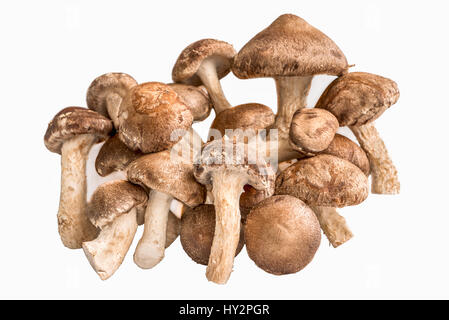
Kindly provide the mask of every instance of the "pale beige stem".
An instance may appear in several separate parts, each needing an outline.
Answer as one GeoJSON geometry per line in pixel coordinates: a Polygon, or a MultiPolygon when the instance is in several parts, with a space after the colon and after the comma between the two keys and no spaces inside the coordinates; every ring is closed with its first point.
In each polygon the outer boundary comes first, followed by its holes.
{"type": "Polygon", "coordinates": [[[122,263],[133,241],[137,229],[136,216],[136,209],[134,208],[128,213],[116,218],[113,222],[102,229],[99,235],[95,240],[83,243],[83,250],[90,264],[102,280],[105,280],[112,276],[122,263]]]}
{"type": "MultiPolygon", "coordinates": [[[[180,229],[180,218],[178,218],[172,211],[172,214],[168,214],[166,236],[165,248],[168,248],[176,239],[179,235],[180,229]]],[[[140,207],[142,208],[137,208],[137,223],[138,225],[142,225],[144,224],[146,207],[140,207]]]]}
{"type": "Polygon", "coordinates": [[[329,207],[310,206],[315,213],[319,221],[321,228],[331,244],[335,248],[343,244],[352,238],[353,234],[347,225],[345,218],[338,214],[337,209],[329,207]]]}
{"type": "Polygon", "coordinates": [[[118,118],[119,110],[121,103],[123,99],[122,98],[119,94],[115,93],[109,93],[106,99],[106,104],[108,113],[110,118],[113,122],[115,128],[118,128],[119,123],[118,118]]]}
{"type": "Polygon", "coordinates": [[[350,128],[356,137],[361,147],[366,153],[370,161],[371,175],[372,181],[371,192],[375,194],[398,194],[400,191],[400,183],[398,179],[398,173],[388,153],[387,149],[376,128],[373,122],[362,126],[350,127],[350,128]]]}
{"type": "Polygon", "coordinates": [[[86,163],[89,152],[92,146],[97,140],[94,135],[85,134],[72,138],[64,143],[61,150],[61,185],[59,211],[57,216],[58,220],[58,228],[61,239],[65,246],[72,249],[77,249],[81,248],[83,242],[95,239],[98,233],[97,228],[92,225],[86,214],[86,209],[87,205],[86,200],[87,185],[86,178],[86,163]]]}

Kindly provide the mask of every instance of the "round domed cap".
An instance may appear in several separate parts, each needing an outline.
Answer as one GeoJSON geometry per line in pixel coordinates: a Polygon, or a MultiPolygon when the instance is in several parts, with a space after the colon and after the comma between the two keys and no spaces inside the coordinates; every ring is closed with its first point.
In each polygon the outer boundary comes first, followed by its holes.
{"type": "Polygon", "coordinates": [[[206,89],[202,86],[198,87],[179,83],[173,83],[168,85],[178,94],[180,99],[190,110],[193,116],[193,121],[201,121],[207,118],[210,114],[212,107],[212,102],[206,89]]]}

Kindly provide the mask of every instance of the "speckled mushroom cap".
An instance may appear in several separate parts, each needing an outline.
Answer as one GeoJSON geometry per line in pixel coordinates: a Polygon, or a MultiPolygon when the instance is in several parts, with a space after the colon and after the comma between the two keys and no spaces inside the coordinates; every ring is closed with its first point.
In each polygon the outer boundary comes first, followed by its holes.
{"type": "Polygon", "coordinates": [[[256,264],[259,267],[267,272],[277,275],[281,275],[295,273],[303,269],[313,258],[320,244],[321,238],[321,232],[319,223],[313,211],[302,201],[294,197],[286,195],[277,195],[264,200],[254,207],[248,217],[245,227],[245,239],[247,251],[249,256],[256,264]]]}
{"type": "Polygon", "coordinates": [[[176,92],[183,103],[189,108],[192,113],[194,121],[201,121],[207,118],[211,111],[213,105],[208,93],[206,89],[202,86],[198,87],[179,83],[173,83],[168,85],[176,92]]]}
{"type": "MultiPolygon", "coordinates": [[[[187,209],[181,220],[181,229],[180,238],[183,249],[192,260],[199,264],[208,265],[210,253],[215,233],[215,209],[213,205],[204,204],[196,207],[187,209]]],[[[238,245],[236,251],[236,257],[240,252],[244,245],[244,241],[243,228],[240,228],[240,236],[238,245]]]]}
{"type": "Polygon", "coordinates": [[[277,177],[275,194],[282,195],[290,195],[296,197],[309,205],[329,207],[342,207],[356,205],[362,202],[367,198],[369,190],[368,180],[364,173],[355,165],[347,161],[331,155],[318,155],[311,158],[301,160],[287,168],[277,177]]]}
{"type": "Polygon", "coordinates": [[[357,166],[364,174],[368,176],[370,172],[370,165],[369,160],[365,152],[354,142],[348,138],[344,136],[337,133],[332,141],[326,149],[321,152],[321,154],[327,154],[332,155],[350,162],[357,166]]]}
{"type": "Polygon", "coordinates": [[[165,84],[157,82],[149,82],[132,87],[121,104],[119,115],[120,130],[119,135],[120,139],[132,150],[139,150],[145,153],[149,153],[158,152],[169,148],[174,145],[177,141],[171,141],[171,136],[174,130],[186,130],[192,125],[193,117],[189,109],[181,100],[175,91],[165,84]]]}
{"type": "Polygon", "coordinates": [[[49,124],[44,137],[44,143],[48,150],[60,154],[62,146],[64,142],[79,135],[90,134],[97,136],[99,141],[104,140],[112,130],[113,126],[110,120],[96,112],[82,107],[67,107],[56,114],[49,124]]]}
{"type": "Polygon", "coordinates": [[[295,112],[292,119],[289,135],[290,137],[290,143],[293,148],[305,154],[313,155],[327,148],[333,139],[339,127],[338,119],[326,110],[313,108],[314,109],[305,108],[295,112]]]}
{"type": "Polygon", "coordinates": [[[98,174],[103,177],[108,175],[116,171],[124,170],[127,166],[130,163],[142,155],[140,152],[131,150],[120,140],[118,135],[116,134],[105,142],[101,148],[97,156],[95,163],[95,167],[98,174]]]}
{"type": "Polygon", "coordinates": [[[91,84],[88,89],[86,99],[88,108],[93,110],[101,114],[106,117],[110,117],[108,113],[107,106],[107,98],[109,94],[113,93],[117,94],[122,98],[128,93],[129,89],[137,85],[137,81],[129,75],[125,73],[107,73],[96,78],[91,84]]]}
{"type": "Polygon", "coordinates": [[[239,202],[241,217],[242,222],[245,223],[246,221],[247,216],[252,208],[257,204],[263,200],[267,198],[267,197],[266,193],[262,190],[258,190],[248,185],[244,185],[244,191],[240,196],[239,202]]]}
{"type": "Polygon", "coordinates": [[[336,79],[327,87],[316,104],[316,108],[322,108],[327,110],[336,116],[341,126],[360,126],[371,122],[378,118],[386,110],[392,105],[396,103],[399,98],[399,90],[397,84],[391,80],[377,75],[360,72],[353,72],[336,79]]]}
{"type": "Polygon", "coordinates": [[[225,76],[230,72],[232,60],[236,53],[236,52],[232,45],[223,41],[212,39],[202,39],[191,44],[182,51],[175,64],[172,71],[172,78],[174,82],[179,82],[192,85],[201,85],[202,83],[200,78],[195,74],[203,61],[209,58],[214,58],[217,63],[217,73],[219,80],[225,76]]]}
{"type": "Polygon", "coordinates": [[[222,135],[224,135],[226,129],[233,129],[231,130],[240,129],[244,130],[251,129],[256,130],[264,129],[270,126],[274,123],[275,116],[271,108],[261,104],[255,103],[248,103],[224,110],[218,114],[212,123],[211,129],[219,130],[222,135]]]}
{"type": "Polygon", "coordinates": [[[110,223],[116,218],[128,212],[135,207],[145,205],[148,198],[147,193],[140,187],[123,180],[117,180],[115,181],[107,182],[101,185],[95,190],[87,207],[87,214],[92,224],[97,227],[101,228],[110,223]]]}
{"type": "Polygon", "coordinates": [[[133,183],[168,194],[190,207],[196,206],[205,202],[206,196],[206,191],[204,187],[196,181],[193,175],[193,166],[191,162],[185,161],[179,157],[172,158],[169,150],[161,152],[145,155],[132,162],[128,167],[128,179],[133,183]]]}
{"type": "Polygon", "coordinates": [[[249,41],[239,52],[235,58],[232,68],[233,73],[239,78],[243,79],[265,77],[310,76],[319,74],[340,75],[347,72],[348,64],[345,56],[336,44],[322,32],[310,25],[300,17],[290,14],[284,14],[277,18],[269,27],[262,31],[249,41]]]}

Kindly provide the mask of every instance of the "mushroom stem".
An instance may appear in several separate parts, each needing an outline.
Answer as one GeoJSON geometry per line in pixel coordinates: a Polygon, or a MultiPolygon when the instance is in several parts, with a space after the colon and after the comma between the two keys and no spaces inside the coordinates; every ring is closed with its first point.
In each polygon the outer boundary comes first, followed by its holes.
{"type": "Polygon", "coordinates": [[[370,162],[370,165],[372,180],[371,192],[375,194],[398,194],[400,191],[400,184],[397,171],[389,155],[385,145],[373,123],[369,123],[361,126],[351,126],[350,128],[356,137],[361,147],[366,153],[370,162]]]}
{"type": "Polygon", "coordinates": [[[311,206],[311,207],[318,219],[320,224],[321,228],[328,239],[331,245],[335,248],[343,244],[352,238],[353,234],[347,225],[345,218],[338,214],[337,210],[335,208],[329,207],[311,206]]]}
{"type": "Polygon", "coordinates": [[[143,234],[136,248],[134,255],[134,261],[141,269],[149,269],[155,266],[163,259],[164,255],[166,239],[167,223],[170,206],[170,204],[173,198],[169,195],[155,190],[152,190],[149,195],[148,203],[146,207],[144,229],[143,234]]]}
{"type": "Polygon", "coordinates": [[[122,97],[119,94],[115,93],[109,93],[106,99],[106,103],[107,109],[109,116],[113,122],[115,128],[118,128],[119,123],[118,118],[119,108],[122,101],[122,97]]]}
{"type": "Polygon", "coordinates": [[[82,247],[82,243],[88,241],[95,239],[98,234],[97,228],[92,225],[87,216],[86,211],[86,192],[87,188],[86,177],[86,163],[89,151],[97,139],[95,135],[85,134],[72,138],[64,143],[61,150],[61,182],[60,201],[58,213],[58,228],[61,239],[65,246],[72,249],[78,249],[82,247]]]}
{"type": "Polygon", "coordinates": [[[217,61],[213,58],[208,58],[202,62],[199,68],[196,73],[201,80],[203,84],[206,88],[213,102],[213,107],[217,115],[218,114],[227,109],[231,108],[231,106],[224,94],[217,74],[217,61]]]}
{"type": "Polygon", "coordinates": [[[213,175],[213,186],[212,191],[216,215],[216,223],[214,236],[206,274],[207,279],[218,284],[225,284],[228,280],[232,271],[233,263],[240,236],[240,222],[241,218],[240,214],[239,203],[240,196],[243,191],[243,187],[246,183],[246,179],[240,177],[227,171],[216,171],[213,175]]]}
{"type": "Polygon", "coordinates": [[[132,243],[137,229],[136,216],[136,209],[134,208],[126,214],[116,218],[113,222],[102,229],[99,235],[95,240],[83,243],[83,250],[90,264],[102,280],[105,280],[112,276],[122,263],[132,243]]]}

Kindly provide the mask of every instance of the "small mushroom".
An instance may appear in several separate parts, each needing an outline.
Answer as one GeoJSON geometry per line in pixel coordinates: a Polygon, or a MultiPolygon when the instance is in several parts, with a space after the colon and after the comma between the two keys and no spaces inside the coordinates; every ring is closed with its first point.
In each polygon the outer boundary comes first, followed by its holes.
{"type": "Polygon", "coordinates": [[[117,180],[102,184],[94,192],[87,208],[87,213],[92,224],[101,229],[99,236],[94,240],[83,243],[83,250],[91,265],[103,281],[108,279],[121,265],[133,241],[137,228],[136,207],[144,205],[148,199],[146,191],[140,187],[123,180],[117,180]]]}
{"type": "Polygon", "coordinates": [[[400,190],[400,183],[397,175],[397,171],[389,155],[384,143],[374,125],[373,121],[380,117],[390,106],[396,103],[399,98],[399,91],[396,83],[389,79],[373,74],[358,72],[353,72],[338,78],[331,83],[324,92],[317,103],[315,107],[326,109],[335,115],[341,126],[349,126],[359,142],[362,148],[368,156],[371,168],[372,183],[371,192],[379,194],[397,194],[400,190]]]}
{"type": "Polygon", "coordinates": [[[178,95],[181,100],[190,110],[193,116],[193,121],[197,122],[205,120],[210,114],[212,106],[212,103],[209,97],[207,90],[202,86],[198,87],[179,83],[172,83],[168,85],[178,94],[178,95]]]}
{"type": "Polygon", "coordinates": [[[282,275],[295,273],[301,270],[311,262],[320,244],[321,238],[320,226],[316,217],[312,210],[302,201],[294,197],[286,195],[277,195],[266,199],[255,206],[248,217],[245,227],[245,236],[246,248],[249,256],[256,264],[259,267],[265,271],[277,275],[282,275]]]}
{"type": "Polygon", "coordinates": [[[81,248],[83,242],[94,239],[99,232],[90,222],[86,214],[86,163],[90,149],[96,143],[105,139],[113,128],[111,121],[95,111],[79,107],[69,107],[60,111],[49,124],[44,137],[45,146],[52,152],[61,154],[61,184],[60,201],[58,213],[58,227],[62,242],[67,247],[73,249],[81,248]]]}
{"type": "Polygon", "coordinates": [[[239,202],[242,223],[245,224],[246,222],[247,217],[251,209],[257,204],[268,197],[264,190],[258,190],[254,188],[249,185],[245,185],[243,189],[245,191],[241,194],[239,202]]]}
{"type": "MultiPolygon", "coordinates": [[[[214,236],[216,223],[215,218],[215,209],[213,205],[205,204],[196,207],[187,209],[181,220],[181,233],[180,238],[183,249],[192,260],[200,264],[207,265],[209,260],[213,240],[214,236]]],[[[241,228],[239,242],[235,254],[236,257],[242,249],[244,245],[243,228],[241,228]]]]}
{"type": "Polygon", "coordinates": [[[206,275],[208,280],[220,284],[226,283],[231,274],[235,254],[239,239],[241,219],[239,205],[239,199],[245,185],[248,184],[259,190],[264,190],[269,197],[273,192],[275,174],[272,169],[263,159],[253,158],[254,153],[243,143],[230,140],[225,138],[207,143],[204,148],[199,163],[195,164],[194,175],[199,182],[211,188],[216,214],[216,223],[214,237],[206,275]]]}

